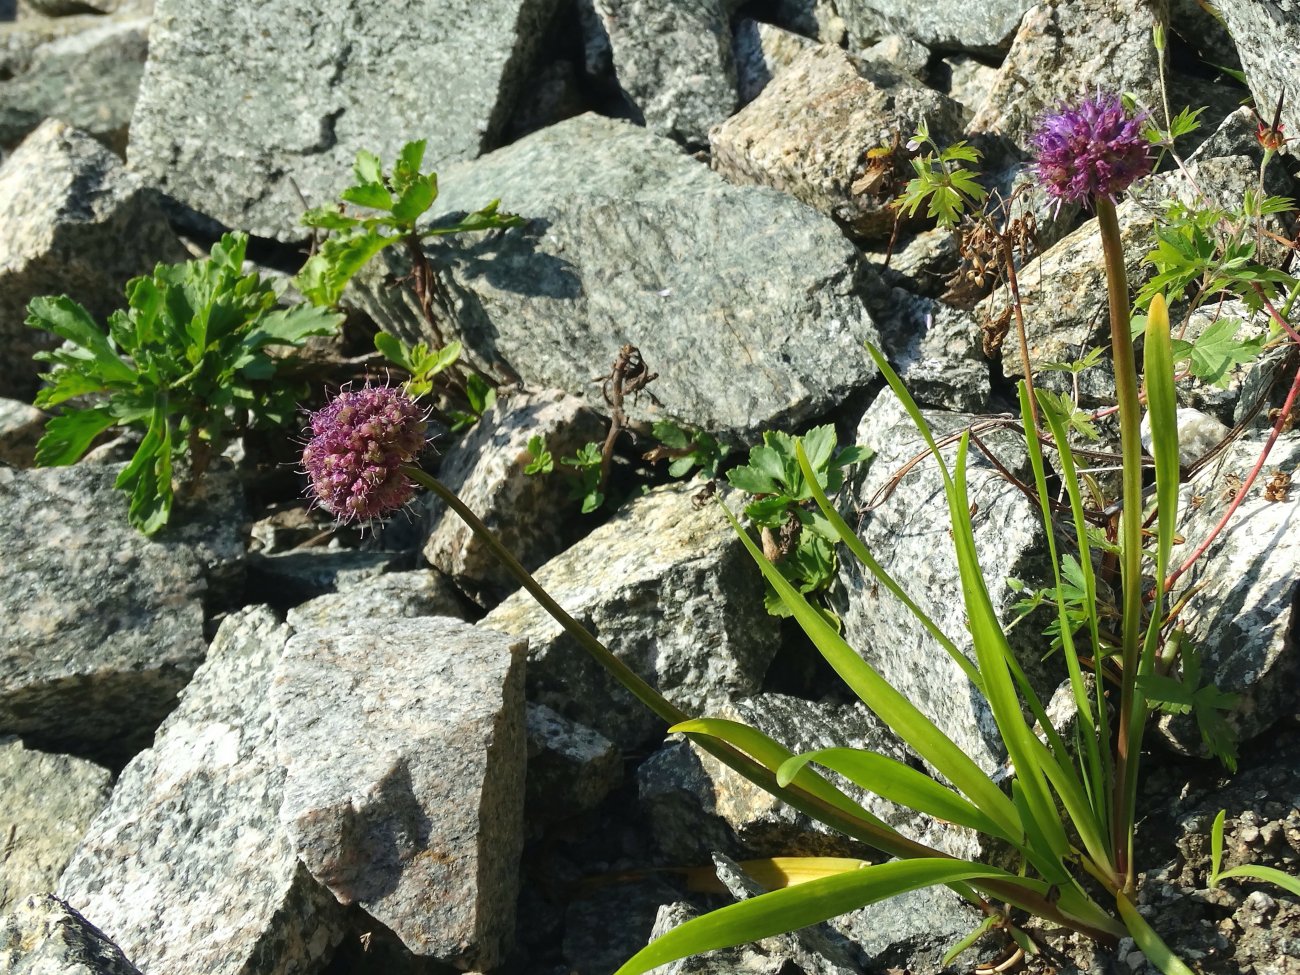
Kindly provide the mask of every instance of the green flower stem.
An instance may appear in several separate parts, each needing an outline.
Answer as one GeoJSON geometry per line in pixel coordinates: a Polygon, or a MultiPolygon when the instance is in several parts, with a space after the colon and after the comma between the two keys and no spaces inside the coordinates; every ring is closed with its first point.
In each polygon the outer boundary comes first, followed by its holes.
{"type": "MultiPolygon", "coordinates": [[[[670,726],[688,721],[692,717],[668,701],[575,620],[542,588],[525,568],[474,513],[445,485],[416,466],[406,464],[401,470],[416,483],[438,495],[494,553],[505,568],[570,635],[640,701],[670,726]]],[[[884,853],[904,859],[918,857],[956,859],[946,854],[855,816],[795,786],[780,787],[774,773],[735,748],[711,736],[687,734],[690,740],[763,790],[778,797],[804,813],[884,853]]],[[[1016,882],[991,879],[978,881],[974,886],[999,899],[1007,901],[1043,919],[1070,928],[1104,944],[1115,945],[1117,937],[1126,933],[1124,927],[1089,902],[1090,917],[1082,919],[1061,912],[1053,897],[1041,895],[1016,882]]],[[[965,884],[954,884],[954,890],[991,912],[992,908],[970,893],[965,884]]]]}
{"type": "Polygon", "coordinates": [[[1107,198],[1096,198],[1095,206],[1102,242],[1107,279],[1114,374],[1121,437],[1122,481],[1120,528],[1122,608],[1122,677],[1118,727],[1112,842],[1121,888],[1131,891],[1135,881],[1131,853],[1133,810],[1126,797],[1133,793],[1132,784],[1136,779],[1141,742],[1133,739],[1133,731],[1142,724],[1137,711],[1144,706],[1134,691],[1140,660],[1142,589],[1141,573],[1143,504],[1142,497],[1142,449],[1140,433],[1141,411],[1137,373],[1130,321],[1130,297],[1119,227],[1114,203],[1107,198]]]}

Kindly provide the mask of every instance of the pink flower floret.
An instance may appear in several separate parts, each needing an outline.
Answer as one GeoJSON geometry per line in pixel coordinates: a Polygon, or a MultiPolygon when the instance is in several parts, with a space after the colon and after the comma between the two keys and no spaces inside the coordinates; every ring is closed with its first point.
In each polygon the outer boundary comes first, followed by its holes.
{"type": "Polygon", "coordinates": [[[1142,134],[1144,116],[1132,117],[1127,114],[1118,96],[1099,94],[1083,100],[1076,108],[1063,103],[1058,110],[1045,115],[1031,141],[1037,154],[1036,167],[1038,178],[1050,195],[1062,202],[1077,202],[1087,205],[1100,196],[1114,201],[1117,195],[1152,169],[1152,146],[1142,134]]]}
{"type": "Polygon", "coordinates": [[[310,491],[322,507],[344,522],[367,521],[399,509],[414,495],[415,486],[400,468],[416,459],[426,443],[425,415],[415,401],[400,389],[380,385],[342,393],[309,417],[312,435],[303,452],[303,466],[311,481],[310,491]]]}

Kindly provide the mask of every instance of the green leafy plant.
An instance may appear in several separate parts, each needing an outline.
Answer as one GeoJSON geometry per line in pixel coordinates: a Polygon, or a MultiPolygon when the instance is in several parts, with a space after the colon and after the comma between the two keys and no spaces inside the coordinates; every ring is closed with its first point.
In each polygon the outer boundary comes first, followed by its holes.
{"type": "Polygon", "coordinates": [[[405,370],[410,374],[404,385],[410,395],[417,398],[429,394],[433,389],[435,377],[457,361],[462,351],[462,343],[452,342],[440,349],[431,349],[423,342],[410,346],[384,332],[378,332],[374,338],[375,347],[389,361],[405,370]]]}
{"type": "Polygon", "coordinates": [[[524,468],[524,473],[529,476],[552,473],[554,469],[553,457],[550,451],[546,449],[544,438],[540,435],[533,435],[527,443],[526,448],[532,460],[524,468]]]}
{"type": "Polygon", "coordinates": [[[493,407],[497,398],[495,388],[479,374],[471,373],[465,379],[465,398],[466,404],[464,409],[453,408],[447,412],[452,422],[450,430],[454,433],[461,432],[479,421],[485,413],[493,407]]]}
{"type": "MultiPolygon", "coordinates": [[[[730,469],[725,477],[734,486],[756,498],[745,506],[744,513],[761,533],[765,550],[784,577],[805,594],[823,591],[835,577],[836,561],[834,546],[838,538],[827,519],[813,508],[814,489],[808,477],[814,477],[821,490],[833,493],[840,488],[846,466],[869,459],[871,451],[859,445],[838,450],[834,426],[826,425],[811,429],[803,438],[810,460],[812,476],[802,469],[796,455],[796,439],[780,431],[765,431],[762,444],[751,449],[746,465],[730,469]]],[[[790,612],[775,590],[769,589],[766,605],[772,615],[789,616],[790,612]]]]}
{"type": "Polygon", "coordinates": [[[570,490],[570,499],[581,501],[581,511],[585,514],[595,511],[604,503],[605,495],[601,489],[602,445],[594,442],[589,442],[576,451],[573,456],[561,458],[560,463],[565,466],[571,468],[576,476],[576,480],[570,490]]]}
{"type": "Polygon", "coordinates": [[[951,229],[957,225],[968,207],[977,206],[986,198],[987,192],[977,181],[976,174],[963,167],[959,163],[978,164],[981,155],[978,150],[964,142],[959,142],[941,149],[931,138],[927,125],[923,119],[906,146],[914,151],[928,145],[931,151],[910,160],[916,175],[908,183],[894,205],[909,217],[913,217],[923,204],[927,207],[927,216],[935,218],[940,226],[951,229]]]}
{"type": "Polygon", "coordinates": [[[1210,888],[1217,887],[1222,880],[1232,878],[1248,878],[1274,884],[1300,897],[1300,879],[1275,868],[1253,864],[1247,864],[1225,870],[1221,869],[1223,856],[1223,839],[1226,811],[1222,810],[1217,814],[1211,828],[1211,867],[1207,883],[1210,888]]]}
{"type": "Polygon", "coordinates": [[[432,237],[517,226],[524,222],[521,217],[499,211],[498,199],[452,224],[420,227],[420,221],[428,212],[438,196],[437,174],[421,172],[426,143],[422,140],[407,143],[398,154],[391,172],[385,172],[378,156],[366,151],[358,152],[354,166],[354,184],[342,191],[341,201],[375,212],[374,216],[353,216],[332,205],[314,208],[303,214],[303,224],[328,232],[317,253],[308,259],[295,281],[303,294],[316,304],[331,306],[339,301],[349,280],[386,247],[401,246],[422,256],[421,242],[432,237]]]}
{"type": "Polygon", "coordinates": [[[669,459],[669,476],[676,478],[683,477],[696,468],[705,479],[717,478],[719,465],[728,453],[728,448],[717,441],[713,436],[702,430],[687,430],[670,420],[658,420],[653,424],[652,433],[660,445],[644,455],[647,460],[669,459]]]}
{"type": "Polygon", "coordinates": [[[229,233],[212,247],[210,258],[157,267],[152,275],[132,279],[125,288],[129,307],[111,314],[105,331],[82,306],[67,297],[38,297],[29,304],[27,324],[65,339],[64,346],[35,356],[52,366],[35,401],[40,408],[66,407],[49,422],[35,454],[39,466],[62,466],[78,461],[98,435],[113,427],[143,428],[145,435],[115,486],[130,493],[129,520],[140,531],[150,535],[168,523],[174,496],[174,477],[184,486],[201,476],[212,457],[233,437],[256,425],[284,425],[294,417],[303,390],[281,378],[284,359],[270,353],[273,346],[298,347],[310,336],[329,334],[338,328],[342,315],[305,305],[281,310],[271,285],[243,269],[247,236],[229,233]]]}

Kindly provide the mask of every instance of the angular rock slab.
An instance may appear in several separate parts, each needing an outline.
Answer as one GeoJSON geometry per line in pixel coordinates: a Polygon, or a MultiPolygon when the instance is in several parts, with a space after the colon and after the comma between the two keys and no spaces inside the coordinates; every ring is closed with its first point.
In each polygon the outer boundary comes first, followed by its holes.
{"type": "Polygon", "coordinates": [[[877,171],[865,153],[870,148],[890,145],[900,132],[908,137],[924,119],[937,143],[944,146],[961,138],[962,112],[958,104],[886,64],[866,62],[828,44],[804,50],[745,108],[709,132],[713,168],[739,184],[771,186],[786,193],[845,224],[862,237],[887,237],[899,213],[890,206],[898,191],[897,179],[903,171],[912,172],[902,158],[886,157],[889,170],[877,171]]]}
{"type": "Polygon", "coordinates": [[[15,733],[44,749],[72,751],[120,762],[148,743],[156,725],[176,704],[175,696],[203,660],[205,605],[220,605],[238,580],[242,559],[242,495],[233,475],[210,472],[193,505],[177,505],[171,525],[150,540],[127,524],[128,496],[112,487],[122,465],[83,465],[22,471],[0,467],[0,551],[6,552],[6,570],[0,573],[0,734],[15,733]]]}
{"type": "MultiPolygon", "coordinates": [[[[840,510],[884,568],[960,650],[973,659],[947,505],[937,464],[927,455],[903,477],[889,499],[860,515],[901,467],[925,449],[924,442],[891,390],[884,390],[863,416],[854,440],[878,451],[865,474],[856,476],[840,510]]],[[[939,644],[921,626],[910,611],[855,561],[847,558],[841,564],[835,608],[842,618],[844,640],[989,774],[995,772],[1004,761],[1004,750],[988,703],[939,644]]],[[[1012,576],[1032,586],[1044,585],[1051,572],[1039,509],[1002,477],[974,445],[968,455],[968,486],[973,515],[975,542],[992,602],[1004,626],[1017,615],[1010,608],[1019,597],[1005,581],[1012,576]]],[[[1032,681],[1046,645],[1032,618],[1008,634],[1012,647],[1032,681]]],[[[980,436],[1008,469],[1022,478],[1030,476],[1022,440],[1014,435],[986,431],[980,436]]],[[[966,427],[971,416],[923,411],[937,438],[966,427]]],[[[942,451],[951,471],[956,448],[942,451]]],[[[1051,692],[1056,679],[1038,687],[1040,695],[1051,692]]]]}
{"type": "Polygon", "coordinates": [[[1163,0],[1048,0],[1027,10],[997,77],[968,127],[971,133],[1001,134],[1025,149],[1042,113],[1064,100],[1075,102],[1091,92],[1132,92],[1143,105],[1159,105],[1157,57],[1152,44],[1152,27],[1164,19],[1163,0]]]}
{"type": "Polygon", "coordinates": [[[243,0],[218,6],[181,0],[158,0],[150,40],[150,54],[131,127],[129,163],[185,205],[226,225],[286,241],[307,236],[298,221],[305,197],[310,206],[329,205],[350,182],[355,154],[365,148],[390,163],[405,141],[427,138],[424,169],[440,170],[450,162],[477,156],[497,138],[517,88],[557,5],[554,0],[413,0],[396,8],[357,0],[323,5],[305,0],[243,0]]]}
{"type": "Polygon", "coordinates": [[[596,807],[623,778],[622,754],[611,741],[593,730],[568,720],[544,704],[528,704],[526,712],[527,757],[526,821],[530,826],[551,824],[596,807]]]}
{"type": "Polygon", "coordinates": [[[13,147],[46,118],[58,118],[96,137],[120,155],[125,155],[127,133],[148,49],[149,17],[103,17],[87,29],[37,47],[26,70],[0,87],[0,146],[13,147]]]}
{"type": "Polygon", "coordinates": [[[0,874],[0,913],[14,909],[20,898],[52,890],[91,821],[109,800],[111,774],[107,769],[81,759],[26,749],[18,739],[0,740],[0,781],[7,799],[0,813],[0,836],[5,837],[3,870],[0,874]]]}
{"type": "Polygon", "coordinates": [[[9,915],[0,917],[0,971],[10,975],[140,975],[139,971],[104,934],[66,904],[49,893],[29,896],[9,915]]]}
{"type": "Polygon", "coordinates": [[[30,400],[42,369],[30,359],[34,352],[55,342],[54,337],[25,326],[26,306],[34,296],[63,293],[82,303],[99,321],[125,302],[124,286],[128,279],[149,271],[160,261],[179,261],[188,256],[165,220],[158,196],[138,175],[128,172],[119,159],[96,140],[58,120],[49,120],[31,133],[0,167],[0,263],[0,395],[30,400]]]}
{"type": "Polygon", "coordinates": [[[445,617],[404,620],[366,620],[300,631],[288,643],[272,686],[279,759],[288,772],[279,818],[304,865],[343,904],[357,903],[394,932],[413,952],[465,967],[494,968],[509,950],[518,888],[518,861],[523,845],[524,758],[524,642],[445,617]]]}
{"type": "Polygon", "coordinates": [[[31,467],[34,461],[35,447],[43,434],[45,423],[48,417],[44,412],[22,401],[0,398],[0,463],[22,468],[31,467]]]}
{"type": "Polygon", "coordinates": [[[607,49],[618,84],[649,130],[687,144],[704,145],[709,127],[725,119],[736,108],[738,95],[729,16],[736,0],[674,0],[670,4],[657,0],[583,0],[593,12],[582,19],[585,27],[599,34],[586,40],[586,47],[607,49]]]}
{"type": "MultiPolygon", "coordinates": [[[[954,4],[946,0],[829,0],[844,22],[853,44],[867,44],[886,34],[896,33],[911,37],[928,47],[945,50],[968,50],[992,55],[1006,50],[1023,16],[1031,4],[1030,0],[976,0],[969,4],[954,4]]],[[[829,4],[827,0],[817,0],[819,5],[829,4]]]]}
{"type": "MultiPolygon", "coordinates": [[[[1300,437],[1293,433],[1277,441],[1258,480],[1221,534],[1170,595],[1172,603],[1191,590],[1191,598],[1179,616],[1189,643],[1202,653],[1202,680],[1239,697],[1228,718],[1243,742],[1266,731],[1278,720],[1296,712],[1295,687],[1300,674],[1300,629],[1296,622],[1300,602],[1297,568],[1300,564],[1300,437]],[[1279,472],[1292,477],[1290,490],[1277,486],[1270,497],[1266,490],[1279,472]]],[[[1242,439],[1230,446],[1225,456],[1204,468],[1183,491],[1178,529],[1187,542],[1175,550],[1175,565],[1196,550],[1226,511],[1237,491],[1226,475],[1234,474],[1243,481],[1256,462],[1263,444],[1257,439],[1242,439]]],[[[1167,717],[1160,722],[1167,738],[1181,751],[1199,754],[1203,749],[1194,721],[1167,717]]]]}
{"type": "Polygon", "coordinates": [[[288,624],[296,631],[334,623],[342,619],[383,618],[387,619],[438,616],[463,618],[465,611],[461,598],[449,580],[439,572],[432,570],[415,570],[404,572],[391,572],[362,580],[338,591],[315,597],[289,610],[286,617],[288,624]]]}
{"type": "MultiPolygon", "coordinates": [[[[670,418],[737,440],[751,440],[771,425],[794,425],[824,412],[874,376],[862,343],[877,336],[857,290],[866,271],[856,251],[830,220],[773,190],[732,186],[666,140],[632,125],[588,114],[559,123],[475,162],[441,173],[439,204],[449,211],[475,209],[494,198],[530,219],[530,225],[487,238],[457,239],[431,253],[435,263],[452,266],[442,279],[457,303],[458,326],[468,349],[492,368],[502,361],[532,388],[558,388],[583,397],[598,411],[609,409],[592,377],[606,373],[623,343],[637,345],[657,379],[650,388],[663,406],[651,414],[647,396],[627,406],[632,418],[670,418]]],[[[410,341],[423,338],[422,319],[408,287],[395,285],[377,267],[351,290],[354,299],[387,330],[410,341]]]]}
{"type": "Polygon", "coordinates": [[[1282,121],[1284,131],[1291,139],[1300,128],[1300,49],[1300,5],[1294,0],[1223,0],[1215,6],[1234,41],[1248,85],[1261,114],[1270,121],[1279,96],[1283,96],[1282,121]]]}
{"type": "Polygon", "coordinates": [[[176,711],[159,728],[155,744],[124,768],[107,809],[95,820],[60,881],[57,894],[109,936],[142,970],[195,975],[274,975],[320,969],[344,931],[344,911],[301,865],[277,816],[285,794],[285,770],[276,764],[270,692],[272,672],[290,632],[264,607],[251,607],[227,617],[176,711]]]}
{"type": "MultiPolygon", "coordinates": [[[[763,608],[763,583],[758,570],[719,511],[712,504],[696,511],[691,502],[693,486],[667,484],[631,501],[611,520],[536,572],[535,579],[555,600],[643,678],[687,712],[707,712],[730,697],[756,693],[779,641],[778,629],[763,608]]],[[[600,668],[525,591],[512,594],[479,625],[529,638],[528,700],[546,704],[567,718],[584,724],[627,749],[662,735],[663,724],[600,668]]]]}
{"type": "MultiPolygon", "coordinates": [[[[585,527],[576,502],[569,497],[570,485],[566,477],[527,475],[523,469],[531,458],[526,447],[532,436],[541,436],[557,463],[589,442],[603,443],[608,428],[602,419],[575,397],[554,390],[498,397],[496,407],[444,454],[438,475],[498,537],[525,568],[534,569],[575,541],[585,527]]],[[[482,605],[493,605],[519,587],[497,558],[459,516],[439,504],[422,553],[431,564],[454,579],[459,587],[482,605]]]]}

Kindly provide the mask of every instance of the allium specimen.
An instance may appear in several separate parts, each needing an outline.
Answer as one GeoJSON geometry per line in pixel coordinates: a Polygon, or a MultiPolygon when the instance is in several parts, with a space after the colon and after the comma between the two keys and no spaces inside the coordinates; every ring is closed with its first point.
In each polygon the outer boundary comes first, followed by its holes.
{"type": "Polygon", "coordinates": [[[1152,171],[1152,146],[1141,132],[1144,119],[1127,115],[1118,96],[1097,93],[1074,108],[1063,103],[1057,111],[1046,114],[1031,141],[1037,152],[1036,168],[1039,179],[1049,194],[1061,202],[1076,202],[1088,205],[1098,197],[1112,201],[1133,182],[1152,171]]]}
{"type": "Polygon", "coordinates": [[[426,442],[426,425],[423,411],[409,395],[397,388],[382,386],[341,393],[325,407],[309,416],[313,435],[303,451],[303,466],[311,481],[310,491],[322,507],[344,522],[371,520],[398,509],[411,498],[416,488],[400,468],[414,461],[426,442]]]}

